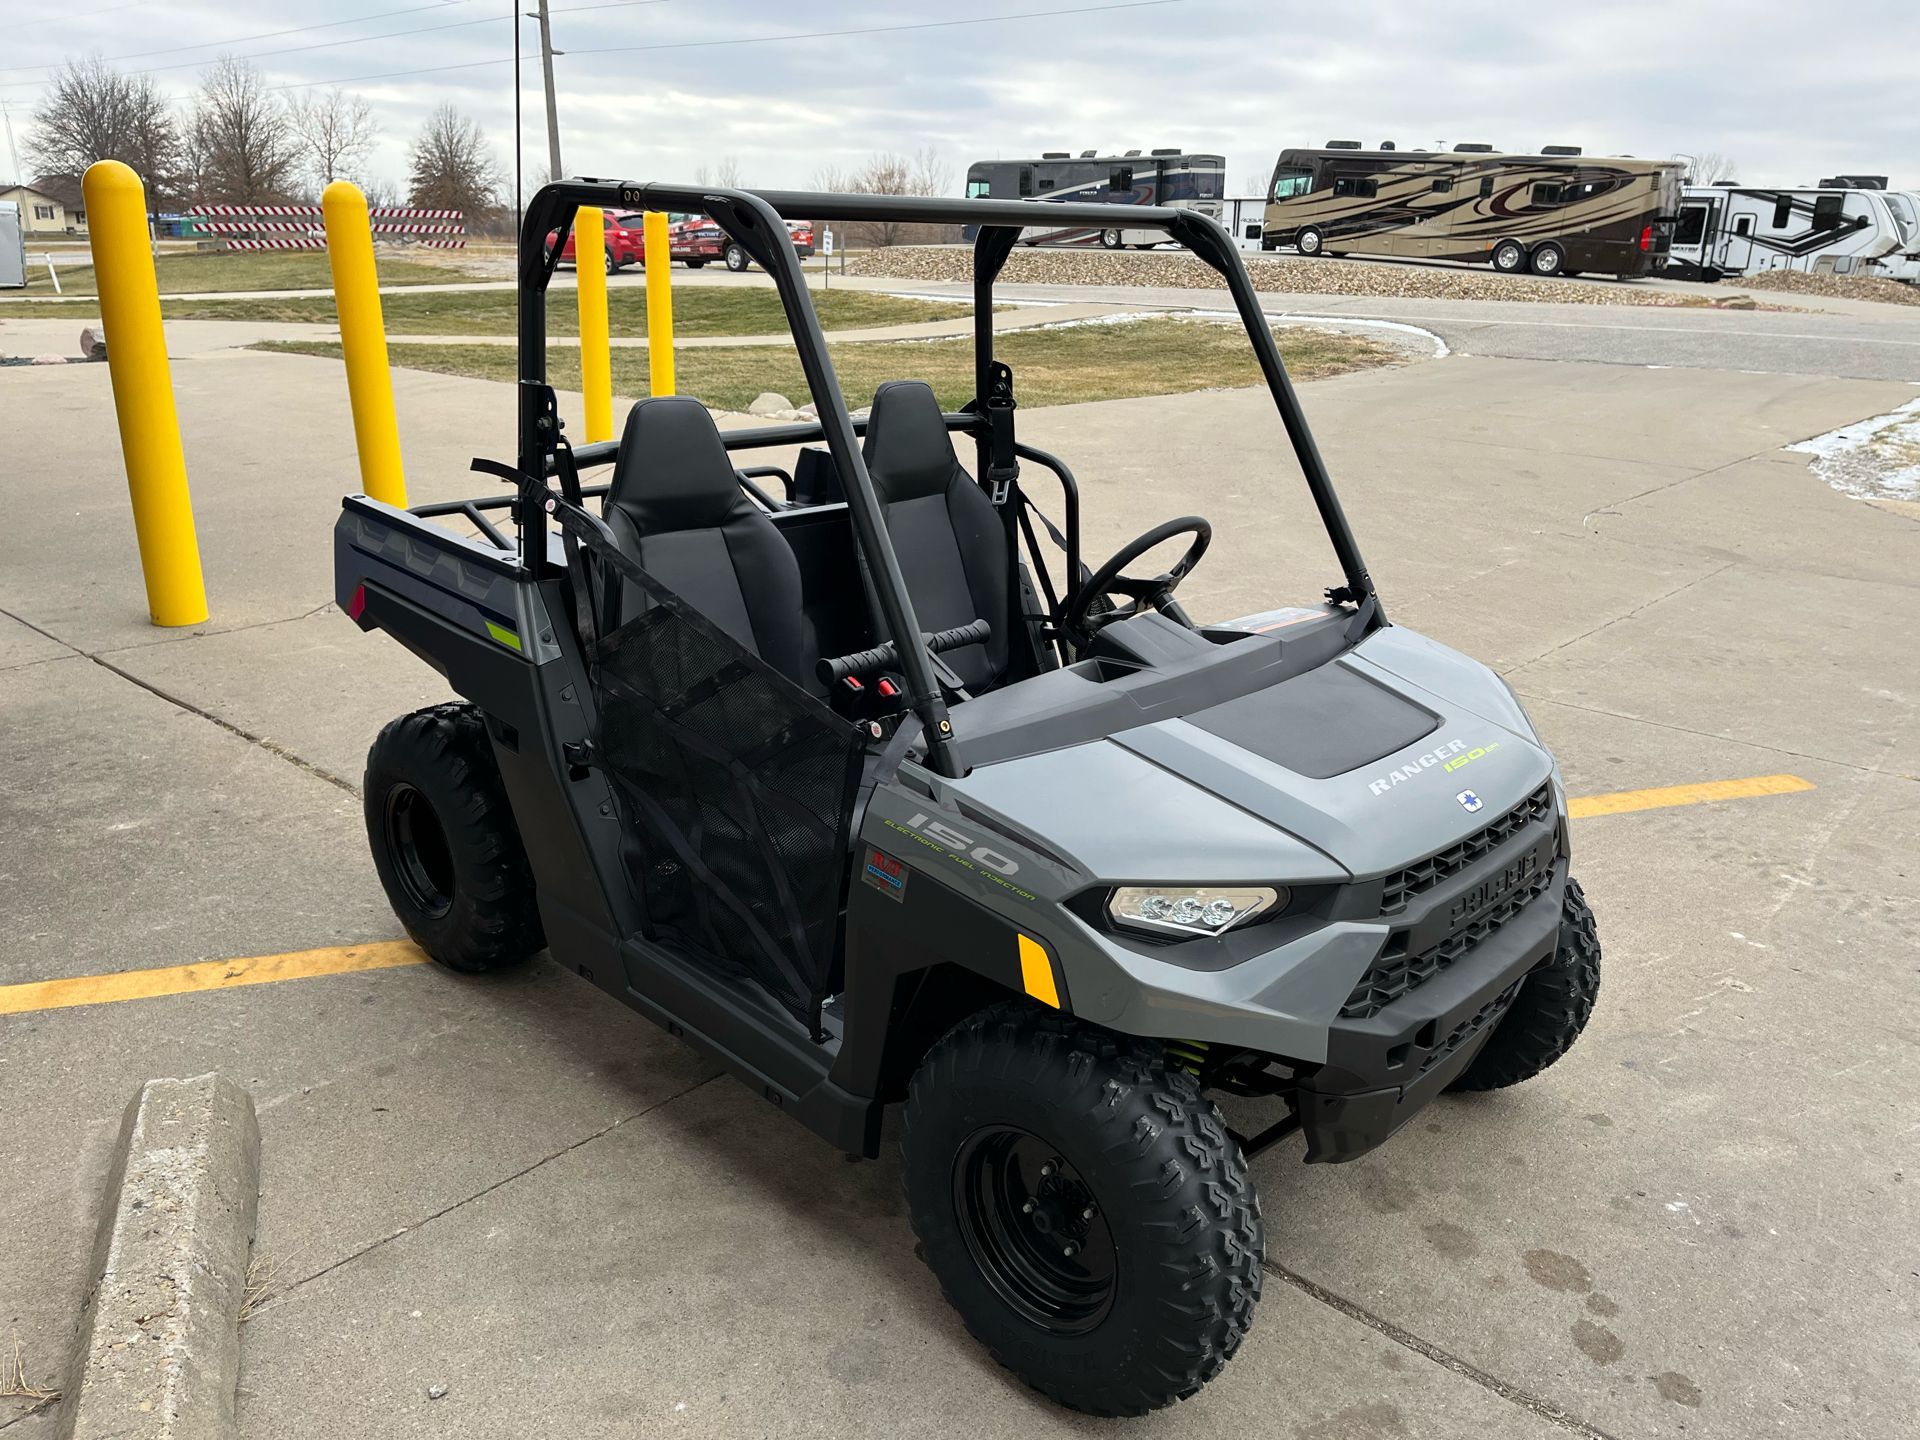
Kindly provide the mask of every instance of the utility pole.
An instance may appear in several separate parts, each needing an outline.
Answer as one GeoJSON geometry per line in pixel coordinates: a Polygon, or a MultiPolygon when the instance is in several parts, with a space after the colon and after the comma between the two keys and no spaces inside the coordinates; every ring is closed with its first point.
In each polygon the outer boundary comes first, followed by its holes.
{"type": "Polygon", "coordinates": [[[29,178],[21,169],[19,156],[11,124],[10,110],[6,100],[0,98],[0,117],[4,117],[6,134],[14,168],[13,183],[23,185],[27,184],[29,178]]]}
{"type": "Polygon", "coordinates": [[[537,0],[537,12],[528,12],[529,18],[537,18],[539,25],[544,83],[549,162],[551,183],[564,178],[560,148],[553,60],[557,53],[552,46],[549,6],[548,0],[537,0]]]}

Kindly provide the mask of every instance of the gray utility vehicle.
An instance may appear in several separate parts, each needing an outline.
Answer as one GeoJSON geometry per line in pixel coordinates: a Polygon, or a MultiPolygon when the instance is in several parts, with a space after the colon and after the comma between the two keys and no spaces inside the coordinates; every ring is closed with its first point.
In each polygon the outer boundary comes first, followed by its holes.
{"type": "MultiPolygon", "coordinates": [[[[993,283],[1033,209],[1026,203],[744,191],[573,180],[540,190],[522,224],[517,462],[475,461],[513,493],[402,510],[352,495],[334,531],[338,601],[359,626],[391,634],[466,698],[392,721],[371,747],[364,790],[371,847],[397,915],[426,952],[457,971],[486,971],[541,951],[697,1047],[843,1151],[877,1156],[885,1107],[903,1101],[902,1152],[910,1219],[943,1290],[993,1356],[1059,1402],[1095,1413],[1134,1414],[1196,1392],[1240,1345],[1261,1289],[1263,1231],[1247,1160],[1299,1131],[1309,1163],[1349,1161],[1384,1141],[1443,1090],[1508,1086],[1556,1061],[1590,1015],[1600,959],[1590,914],[1568,872],[1567,812],[1557,771],[1510,690],[1484,666],[1387,622],[1232,240],[1193,210],[1135,207],[1128,225],[1166,233],[1224,277],[1344,573],[1323,604],[1198,626],[1175,598],[1212,534],[1197,516],[1157,526],[1090,574],[1080,560],[1077,486],[1066,463],[1016,439],[1015,376],[993,353],[993,283]],[[770,274],[782,301],[820,420],[723,433],[695,399],[641,400],[617,443],[569,446],[546,377],[544,236],[569,229],[579,206],[706,213],[770,274]],[[976,399],[951,414],[911,378],[881,385],[864,423],[850,418],[782,216],[974,226],[976,399]],[[1213,1094],[1264,1100],[1278,1118],[1249,1136],[1224,1121],[1213,1094]],[[1035,508],[1022,476],[1040,472],[1061,486],[1060,528],[1035,508]],[[1146,552],[1176,536],[1190,542],[1171,570],[1133,574],[1146,552]],[[735,452],[797,447],[792,467],[735,467],[735,452]]],[[[1108,207],[1054,204],[1048,223],[1105,225],[1108,207]]]]}

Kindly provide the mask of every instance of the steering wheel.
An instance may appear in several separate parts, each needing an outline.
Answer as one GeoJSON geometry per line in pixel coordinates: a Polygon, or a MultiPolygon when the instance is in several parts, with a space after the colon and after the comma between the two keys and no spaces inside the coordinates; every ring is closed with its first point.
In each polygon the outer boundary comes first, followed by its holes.
{"type": "Polygon", "coordinates": [[[1079,588],[1064,607],[1062,629],[1076,649],[1083,648],[1101,628],[1117,621],[1131,618],[1152,607],[1188,623],[1173,604],[1172,592],[1201,559],[1209,547],[1212,531],[1208,521],[1198,516],[1188,516],[1162,523],[1122,548],[1079,588]],[[1171,538],[1191,533],[1195,540],[1172,569],[1149,579],[1130,577],[1122,572],[1135,560],[1171,538]],[[1104,597],[1118,594],[1128,597],[1132,604],[1092,614],[1094,605],[1104,597]]]}

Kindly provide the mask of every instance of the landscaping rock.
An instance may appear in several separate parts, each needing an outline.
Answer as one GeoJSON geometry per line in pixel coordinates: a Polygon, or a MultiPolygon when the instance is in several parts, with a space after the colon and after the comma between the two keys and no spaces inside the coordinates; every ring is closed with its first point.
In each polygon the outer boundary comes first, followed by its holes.
{"type": "Polygon", "coordinates": [[[748,406],[747,413],[758,416],[771,416],[794,410],[793,404],[785,397],[772,392],[762,392],[748,406]]]}

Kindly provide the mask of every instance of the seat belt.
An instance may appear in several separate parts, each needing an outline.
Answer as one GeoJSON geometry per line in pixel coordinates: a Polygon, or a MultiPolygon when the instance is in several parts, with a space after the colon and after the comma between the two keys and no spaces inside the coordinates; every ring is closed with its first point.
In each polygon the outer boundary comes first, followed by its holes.
{"type": "Polygon", "coordinates": [[[993,361],[989,363],[987,392],[981,403],[988,427],[988,458],[982,479],[992,503],[997,507],[1005,504],[1013,485],[1020,473],[1016,450],[1014,412],[1017,407],[1013,386],[1013,371],[1004,361],[993,361]]]}

